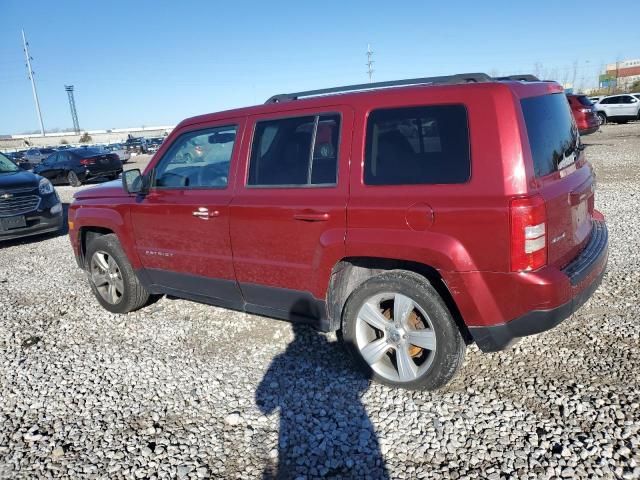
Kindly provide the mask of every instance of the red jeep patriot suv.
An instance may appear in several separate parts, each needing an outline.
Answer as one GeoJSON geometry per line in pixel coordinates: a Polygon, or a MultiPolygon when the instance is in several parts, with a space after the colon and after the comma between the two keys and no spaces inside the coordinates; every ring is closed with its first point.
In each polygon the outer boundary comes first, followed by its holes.
{"type": "Polygon", "coordinates": [[[274,96],[263,105],[189,118],[178,125],[144,171],[125,171],[122,181],[78,192],[69,212],[70,238],[79,266],[87,271],[90,286],[104,309],[121,314],[143,307],[152,295],[166,294],[266,316],[309,323],[324,331],[337,330],[358,364],[376,380],[396,387],[433,389],[448,383],[462,363],[466,345],[474,341],[485,352],[502,350],[518,338],[551,329],[578,309],[596,289],[605,271],[608,254],[608,237],[603,215],[594,209],[594,177],[561,86],[526,76],[495,79],[479,73],[344,87],[274,96]]]}

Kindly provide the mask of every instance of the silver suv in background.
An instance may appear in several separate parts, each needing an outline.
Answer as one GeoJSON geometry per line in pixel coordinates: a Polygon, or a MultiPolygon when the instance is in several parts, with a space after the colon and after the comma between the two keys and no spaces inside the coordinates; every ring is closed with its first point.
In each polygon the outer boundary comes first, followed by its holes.
{"type": "Polygon", "coordinates": [[[594,105],[601,125],[609,122],[622,123],[632,120],[640,120],[640,99],[630,94],[622,94],[604,97],[599,102],[594,105]]]}

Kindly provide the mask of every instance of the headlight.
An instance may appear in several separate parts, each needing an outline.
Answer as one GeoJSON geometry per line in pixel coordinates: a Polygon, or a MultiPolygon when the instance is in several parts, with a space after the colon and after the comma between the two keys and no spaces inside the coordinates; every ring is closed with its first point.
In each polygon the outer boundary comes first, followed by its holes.
{"type": "Polygon", "coordinates": [[[50,194],[54,192],[54,188],[50,181],[48,179],[44,178],[40,180],[39,185],[39,191],[41,195],[45,195],[50,194]]]}
{"type": "Polygon", "coordinates": [[[62,212],[62,204],[60,203],[55,204],[50,210],[50,213],[53,214],[57,214],[61,212],[62,212]]]}

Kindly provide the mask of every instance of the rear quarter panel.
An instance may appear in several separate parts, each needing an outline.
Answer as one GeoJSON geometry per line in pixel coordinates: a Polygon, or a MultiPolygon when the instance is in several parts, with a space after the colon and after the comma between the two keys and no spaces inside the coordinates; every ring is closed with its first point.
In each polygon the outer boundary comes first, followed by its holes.
{"type": "Polygon", "coordinates": [[[513,94],[508,86],[500,84],[479,84],[423,88],[419,95],[408,97],[400,91],[386,95],[374,104],[363,104],[356,113],[351,180],[351,192],[348,209],[347,256],[367,256],[404,259],[427,264],[439,270],[446,279],[446,272],[491,271],[509,271],[509,197],[527,192],[527,173],[524,167],[520,127],[513,94]],[[470,141],[471,177],[466,183],[445,185],[366,186],[363,182],[366,122],[369,113],[372,109],[447,104],[464,104],[467,110],[470,141]],[[413,228],[415,208],[431,218],[419,228],[413,228]]]}

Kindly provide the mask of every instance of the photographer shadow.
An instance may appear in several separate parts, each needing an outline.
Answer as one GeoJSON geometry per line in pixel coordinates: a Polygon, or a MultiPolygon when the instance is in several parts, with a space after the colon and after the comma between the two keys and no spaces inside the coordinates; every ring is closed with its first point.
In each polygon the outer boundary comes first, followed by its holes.
{"type": "Polygon", "coordinates": [[[368,387],[370,381],[354,370],[341,345],[337,342],[329,342],[326,337],[306,326],[293,323],[294,338],[285,351],[273,360],[256,391],[256,402],[262,413],[268,415],[279,409],[278,464],[267,468],[262,477],[266,479],[325,478],[356,478],[389,479],[375,430],[361,401],[361,397],[368,387]]]}

